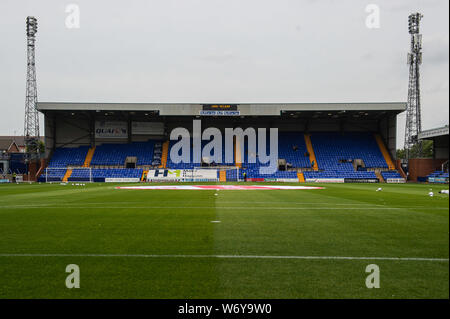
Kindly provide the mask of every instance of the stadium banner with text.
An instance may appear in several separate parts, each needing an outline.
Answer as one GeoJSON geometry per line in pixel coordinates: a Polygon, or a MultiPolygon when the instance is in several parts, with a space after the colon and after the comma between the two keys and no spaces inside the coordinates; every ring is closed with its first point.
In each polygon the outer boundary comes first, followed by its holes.
{"type": "Polygon", "coordinates": [[[203,116],[238,116],[240,115],[240,111],[238,111],[238,107],[237,104],[203,104],[202,109],[199,114],[203,116]]]}
{"type": "Polygon", "coordinates": [[[186,181],[216,181],[218,177],[217,169],[196,169],[194,170],[183,170],[183,179],[186,181]]]}
{"type": "Polygon", "coordinates": [[[406,183],[406,180],[403,178],[387,178],[386,181],[386,183],[406,183]]]}
{"type": "Polygon", "coordinates": [[[224,110],[226,111],[218,110],[201,110],[199,114],[199,115],[204,116],[240,116],[240,111],[230,111],[224,110]]]}
{"type": "Polygon", "coordinates": [[[138,122],[132,121],[131,131],[133,135],[163,135],[164,133],[164,123],[162,122],[138,122]]]}
{"type": "Polygon", "coordinates": [[[149,170],[147,174],[147,181],[181,181],[183,177],[182,176],[182,170],[178,169],[156,169],[154,170],[149,170]]]}
{"type": "Polygon", "coordinates": [[[140,179],[138,178],[105,178],[104,182],[129,182],[131,183],[136,182],[140,182],[140,179]]]}
{"type": "Polygon", "coordinates": [[[344,178],[309,178],[305,179],[306,182],[310,182],[327,183],[343,183],[345,182],[344,178]]]}
{"type": "Polygon", "coordinates": [[[276,182],[285,182],[292,183],[299,182],[298,178],[278,178],[277,177],[276,182]]]}
{"type": "Polygon", "coordinates": [[[0,183],[9,183],[9,179],[0,179],[0,183]]]}
{"type": "Polygon", "coordinates": [[[127,138],[128,136],[128,131],[127,122],[121,121],[96,121],[95,124],[95,138],[127,138]]]}
{"type": "Polygon", "coordinates": [[[263,178],[247,178],[247,181],[254,182],[263,182],[266,180],[263,178]]]}
{"type": "Polygon", "coordinates": [[[238,110],[237,105],[238,104],[203,104],[203,108],[201,108],[205,111],[236,111],[238,110]]]}
{"type": "Polygon", "coordinates": [[[429,183],[449,183],[449,179],[448,178],[440,177],[429,177],[428,180],[429,183]]]}
{"type": "Polygon", "coordinates": [[[149,170],[147,174],[147,181],[209,181],[217,181],[217,169],[190,169],[186,170],[178,169],[157,169],[155,170],[149,170]]]}
{"type": "Polygon", "coordinates": [[[267,182],[298,182],[298,179],[296,178],[262,178],[262,181],[267,182]]]}
{"type": "Polygon", "coordinates": [[[344,178],[344,182],[347,183],[379,183],[379,180],[376,178],[359,178],[361,179],[355,178],[344,178]]]}

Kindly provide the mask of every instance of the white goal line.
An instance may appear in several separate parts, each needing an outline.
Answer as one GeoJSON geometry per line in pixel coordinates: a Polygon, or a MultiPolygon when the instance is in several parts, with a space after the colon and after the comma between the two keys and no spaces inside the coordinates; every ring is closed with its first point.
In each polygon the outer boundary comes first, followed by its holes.
{"type": "Polygon", "coordinates": [[[286,259],[309,260],[370,260],[393,261],[421,261],[444,262],[449,262],[449,258],[432,258],[410,257],[357,257],[335,256],[293,256],[261,255],[197,255],[175,254],[160,254],[162,255],[154,254],[17,254],[11,253],[13,254],[2,253],[0,257],[91,257],[120,258],[200,258],[207,259],[205,258],[228,259],[286,259]]]}

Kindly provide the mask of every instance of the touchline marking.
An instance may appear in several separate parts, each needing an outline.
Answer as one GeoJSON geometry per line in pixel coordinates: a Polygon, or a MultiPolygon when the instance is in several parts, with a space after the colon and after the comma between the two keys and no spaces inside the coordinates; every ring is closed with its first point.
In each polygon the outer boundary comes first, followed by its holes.
{"type": "MultiPolygon", "coordinates": [[[[222,201],[221,199],[220,203],[225,204],[291,204],[312,205],[316,206],[322,204],[315,202],[274,202],[276,201],[268,202],[254,202],[246,201],[248,202],[232,201],[222,201]]],[[[121,201],[123,202],[92,202],[82,203],[85,205],[102,205],[114,203],[117,204],[125,204],[129,205],[130,203],[137,204],[141,204],[144,202],[121,201]]],[[[358,203],[333,203],[333,206],[377,206],[384,207],[385,205],[376,204],[358,203]]],[[[66,200],[65,202],[49,204],[48,203],[44,204],[22,205],[12,205],[15,206],[25,207],[32,206],[36,206],[43,207],[57,204],[62,206],[67,205],[72,205],[77,204],[73,202],[69,204],[66,200]]],[[[177,202],[182,203],[186,203],[186,200],[170,200],[171,203],[177,202]]],[[[204,203],[201,201],[189,200],[188,203],[204,203]]],[[[430,208],[427,206],[415,206],[421,208],[430,208]]],[[[0,201],[0,204],[6,204],[6,201],[0,201]]]]}
{"type": "MultiPolygon", "coordinates": [[[[322,205],[326,206],[320,203],[306,202],[267,202],[263,202],[227,201],[220,201],[221,204],[273,204],[296,205],[300,205],[304,206],[308,205],[312,205],[315,207],[322,205]]],[[[73,206],[77,203],[60,202],[62,203],[52,203],[25,205],[11,205],[7,206],[3,205],[2,207],[50,207],[55,207],[56,204],[58,207],[73,206]]],[[[144,202],[129,202],[124,201],[120,202],[91,202],[83,203],[83,205],[94,205],[91,207],[96,207],[101,208],[102,206],[97,205],[114,204],[125,204],[128,206],[115,206],[118,207],[128,207],[129,204],[141,204],[144,202]]],[[[385,205],[377,204],[370,204],[348,203],[333,203],[332,206],[350,206],[373,207],[386,207],[385,205]]],[[[175,203],[179,202],[185,204],[186,204],[186,201],[171,200],[171,203],[175,203]]],[[[190,200],[189,203],[204,203],[201,201],[194,201],[190,200]]],[[[415,206],[418,208],[428,208],[430,207],[424,206],[415,206]]],[[[1,202],[0,200],[0,204],[6,204],[6,202],[1,202]]],[[[331,205],[327,203],[326,205],[331,205]]]]}
{"type": "Polygon", "coordinates": [[[155,254],[0,254],[0,257],[92,257],[121,258],[206,258],[229,259],[288,259],[311,260],[373,260],[396,261],[422,261],[445,262],[449,262],[449,258],[431,258],[409,257],[357,257],[335,256],[286,256],[254,255],[190,255],[182,254],[178,255],[172,254],[159,255],[155,254]]]}
{"type": "MultiPolygon", "coordinates": [[[[392,210],[415,209],[419,207],[384,207],[376,206],[372,207],[368,206],[356,207],[259,207],[225,206],[62,206],[38,206],[28,205],[30,206],[22,205],[23,206],[15,205],[13,206],[2,206],[0,209],[19,209],[28,208],[63,209],[95,209],[99,208],[104,209],[171,209],[228,209],[232,210],[236,209],[243,210],[342,210],[340,209],[349,210],[392,210]]],[[[435,207],[431,209],[435,210],[448,210],[448,208],[435,207]]]]}

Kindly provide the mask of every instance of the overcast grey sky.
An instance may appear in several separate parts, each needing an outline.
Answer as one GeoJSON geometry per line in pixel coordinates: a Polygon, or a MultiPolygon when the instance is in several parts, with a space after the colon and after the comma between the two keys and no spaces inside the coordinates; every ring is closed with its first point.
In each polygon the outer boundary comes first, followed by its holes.
{"type": "MultiPolygon", "coordinates": [[[[423,35],[422,96],[423,130],[448,124],[449,108],[449,0],[150,0],[118,1],[0,0],[0,135],[23,134],[26,68],[25,16],[32,15],[38,17],[37,54],[38,101],[119,102],[336,102],[364,102],[407,101],[408,70],[406,58],[410,43],[406,20],[410,13],[418,11],[425,14],[420,26],[423,35]],[[68,29],[65,24],[67,5],[74,3],[80,7],[80,29],[68,29]],[[370,29],[365,26],[368,13],[364,10],[369,3],[380,7],[380,29],[370,29]]],[[[402,144],[405,115],[399,115],[399,144],[402,144]]]]}

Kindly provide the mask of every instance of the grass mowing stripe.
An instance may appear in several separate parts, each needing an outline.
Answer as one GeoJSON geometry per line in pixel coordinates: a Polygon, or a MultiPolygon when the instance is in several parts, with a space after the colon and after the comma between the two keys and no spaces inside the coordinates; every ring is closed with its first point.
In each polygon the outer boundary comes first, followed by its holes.
{"type": "Polygon", "coordinates": [[[219,258],[230,259],[234,258],[253,259],[294,259],[317,260],[372,260],[395,261],[428,261],[449,262],[449,258],[432,258],[410,257],[359,257],[337,256],[280,256],[236,255],[184,255],[186,254],[175,255],[133,254],[0,254],[0,257],[110,257],[133,258],[219,258]]]}
{"type": "Polygon", "coordinates": [[[448,298],[449,263],[448,218],[448,196],[437,195],[428,197],[430,185],[383,185],[383,192],[374,192],[379,185],[327,185],[324,191],[220,191],[216,197],[214,191],[152,192],[117,192],[108,184],[91,185],[71,190],[59,185],[15,185],[9,189],[0,187],[0,252],[11,256],[0,256],[0,298],[252,298],[448,298]],[[79,264],[82,275],[82,290],[66,289],[66,265],[79,264]],[[382,289],[367,289],[365,285],[367,263],[380,266],[382,289]],[[57,253],[60,257],[39,257],[32,253],[42,255],[57,253]],[[98,253],[105,256],[90,257],[82,255],[98,253]],[[140,255],[135,258],[122,255],[140,255]],[[156,257],[139,257],[152,254],[156,257]],[[213,220],[223,221],[214,225],[213,220]],[[20,253],[31,253],[28,257],[20,253]]]}

